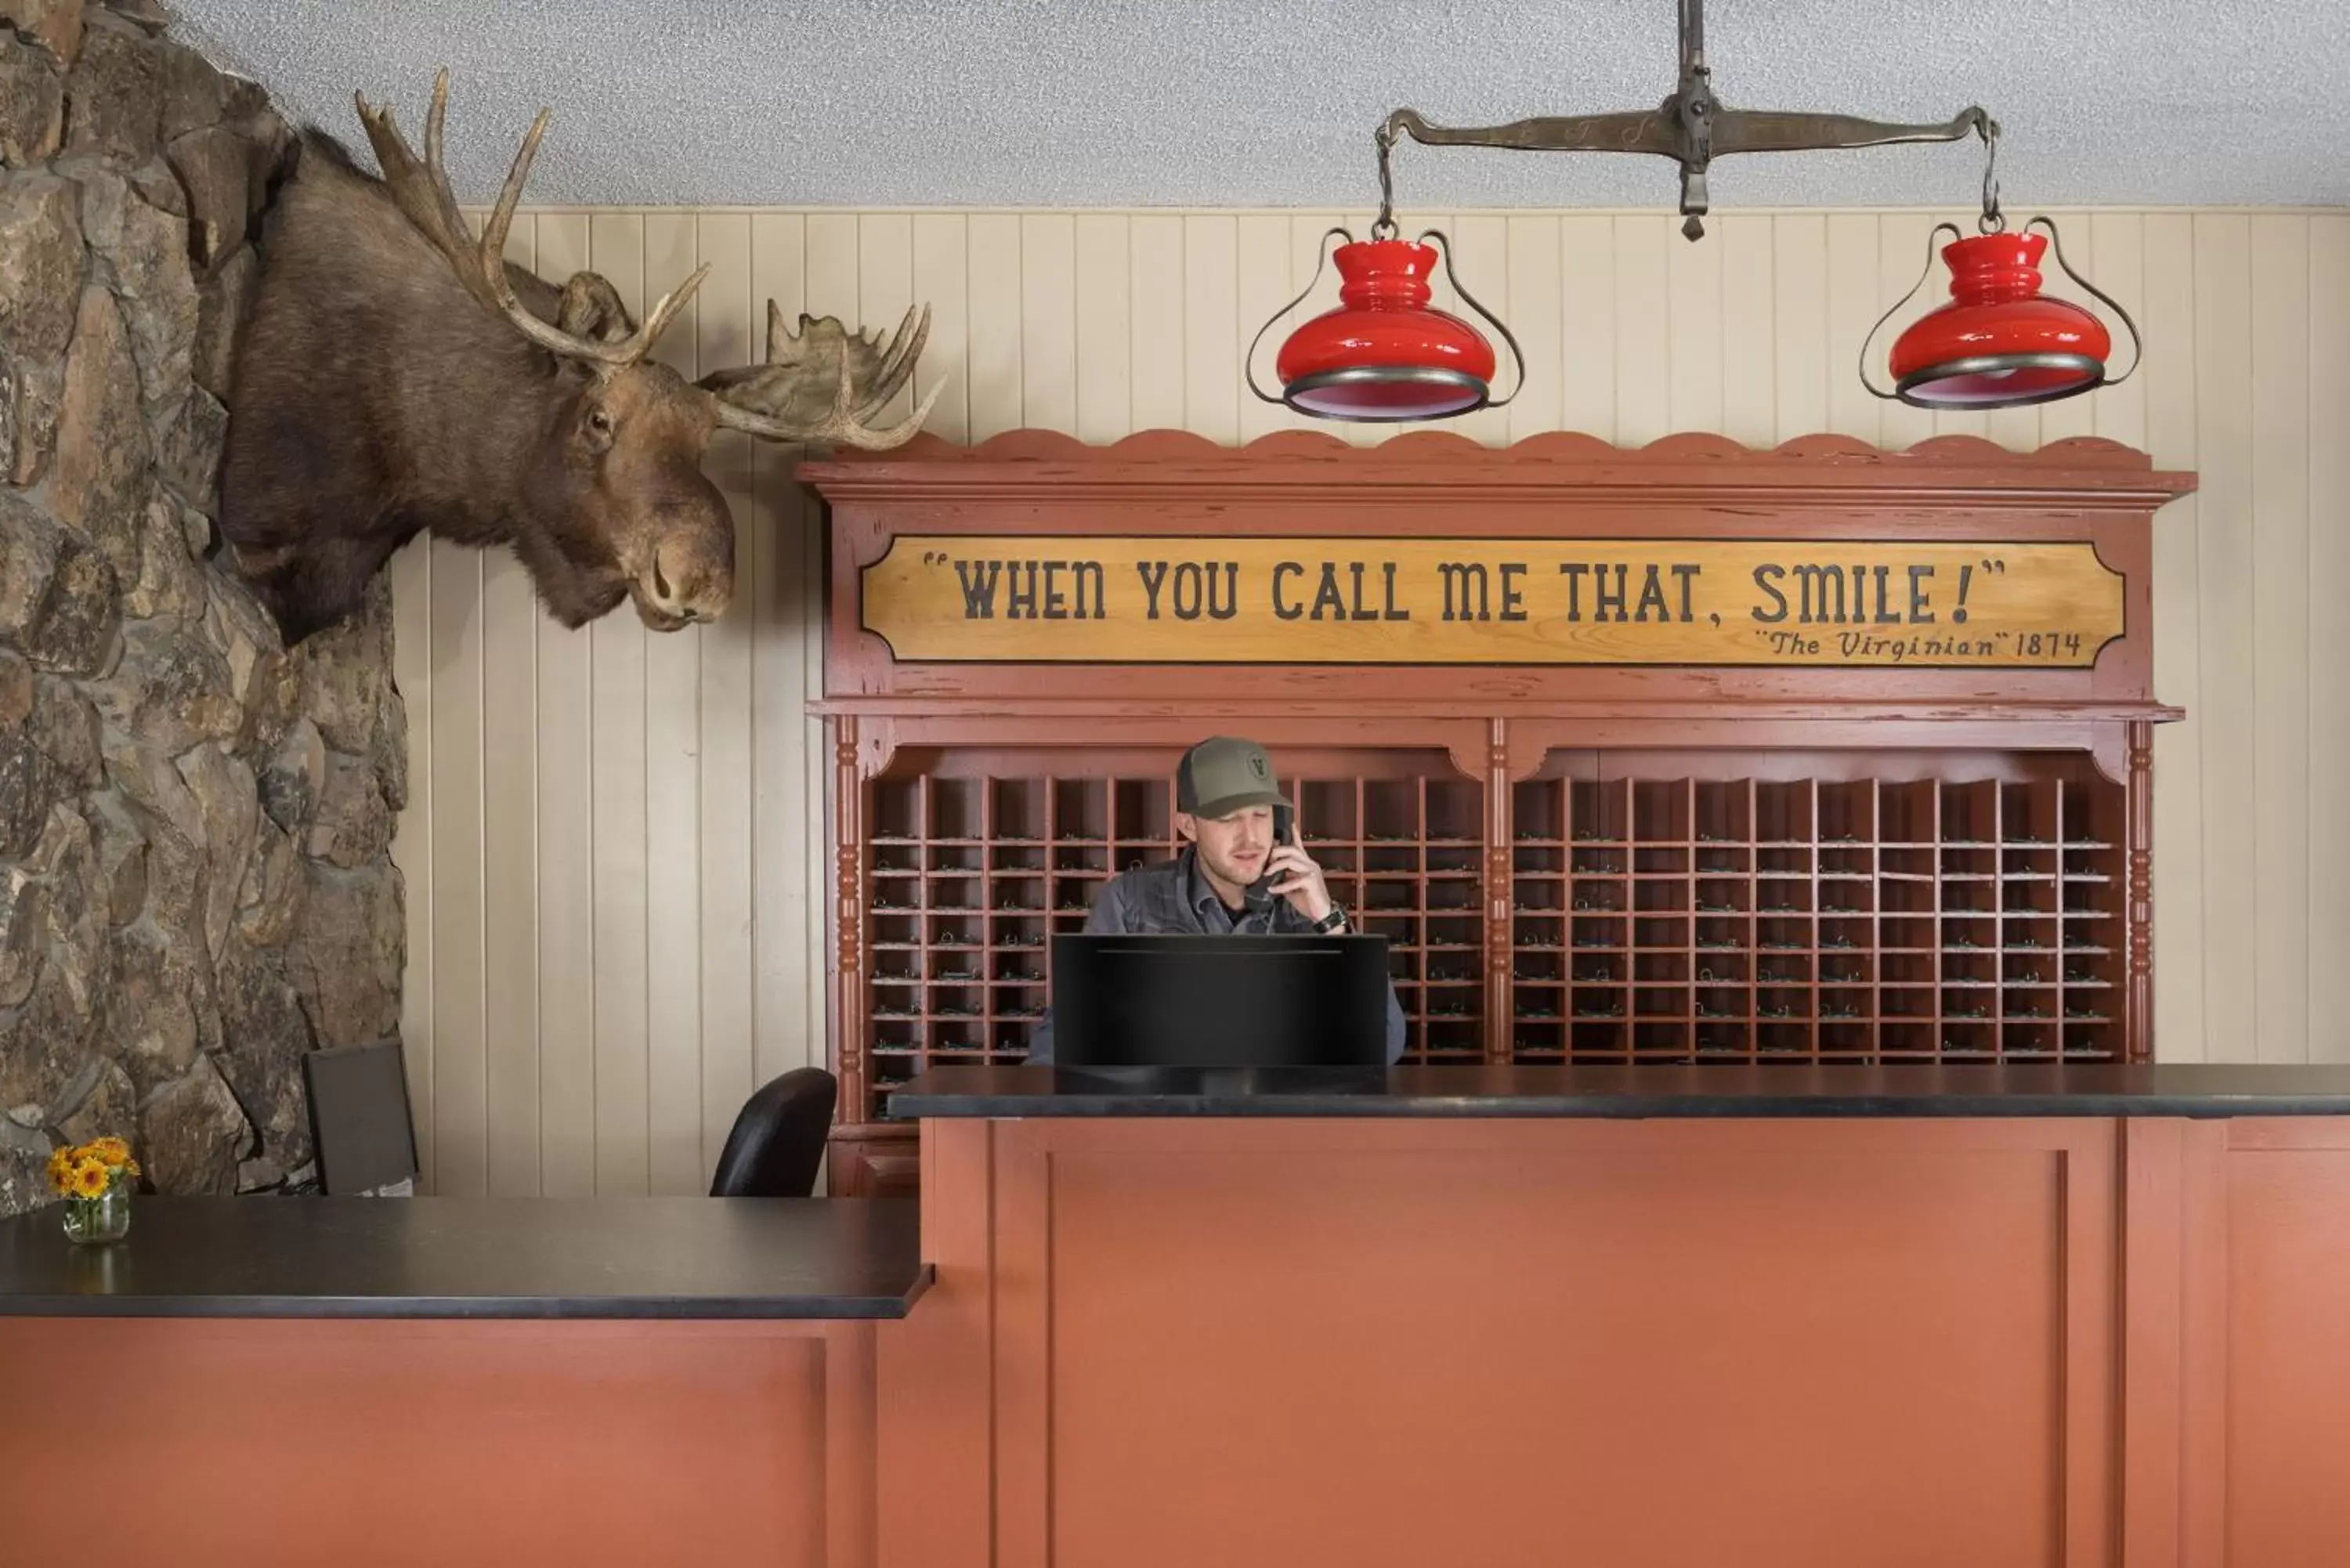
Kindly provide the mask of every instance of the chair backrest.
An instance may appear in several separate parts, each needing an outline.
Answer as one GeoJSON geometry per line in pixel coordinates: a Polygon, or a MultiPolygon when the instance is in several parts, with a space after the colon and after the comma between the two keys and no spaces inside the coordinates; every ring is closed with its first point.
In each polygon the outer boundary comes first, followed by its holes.
{"type": "Polygon", "coordinates": [[[822,1068],[806,1067],[785,1073],[755,1091],[738,1116],[718,1159],[710,1191],[712,1197],[810,1197],[837,1103],[837,1086],[833,1075],[822,1068]]]}
{"type": "Polygon", "coordinates": [[[420,1174],[400,1041],[395,1037],[356,1045],[318,1049],[301,1055],[321,1190],[326,1195],[349,1195],[396,1188],[420,1174]]]}

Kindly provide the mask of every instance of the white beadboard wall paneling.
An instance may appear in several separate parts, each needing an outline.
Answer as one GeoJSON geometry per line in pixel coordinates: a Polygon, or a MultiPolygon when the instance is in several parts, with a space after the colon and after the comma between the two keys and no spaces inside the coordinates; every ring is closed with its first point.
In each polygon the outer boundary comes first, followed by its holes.
{"type": "MultiPolygon", "coordinates": [[[[663,1195],[689,1195],[707,1188],[706,1175],[696,1180],[701,1162],[702,1071],[701,1058],[702,952],[700,781],[702,639],[696,628],[644,637],[645,682],[646,1116],[650,1190],[663,1195]]],[[[696,223],[691,213],[669,212],[646,215],[642,294],[647,305],[679,287],[698,265],[696,223]]],[[[652,357],[691,379],[698,375],[697,322],[703,304],[698,292],[655,346],[652,357]]],[[[632,604],[614,613],[635,618],[632,604]]]]}
{"type": "Polygon", "coordinates": [[[1664,284],[1669,305],[1666,325],[1669,345],[1668,367],[1668,431],[1719,431],[1724,428],[1726,400],[1724,324],[1727,254],[1716,221],[1709,221],[1707,236],[1694,244],[1684,237],[1675,223],[1666,224],[1664,284]]]}
{"type": "MultiPolygon", "coordinates": [[[[913,278],[912,218],[908,213],[877,213],[859,216],[858,234],[859,308],[858,318],[846,321],[847,326],[894,342],[895,331],[914,299],[913,278]]],[[[908,416],[915,405],[910,393],[901,389],[875,418],[879,424],[895,423],[908,416]]]]}
{"type": "Polygon", "coordinates": [[[1017,313],[1022,389],[1021,423],[1027,427],[1075,431],[1077,421],[1075,220],[1073,214],[1045,213],[1024,215],[1021,221],[1017,313]]]}
{"type": "Polygon", "coordinates": [[[1076,216],[1073,234],[1076,435],[1098,445],[1133,429],[1134,348],[1130,325],[1134,314],[1129,221],[1120,213],[1089,213],[1076,216]]]}
{"type": "Polygon", "coordinates": [[[1878,299],[1877,219],[1866,213],[1836,213],[1825,218],[1825,335],[1823,342],[1825,414],[1822,428],[1873,443],[1880,441],[1879,399],[1870,396],[1857,371],[1861,346],[1871,327],[1891,301],[1878,299]]]}
{"type": "MultiPolygon", "coordinates": [[[[2330,650],[2329,668],[2350,643],[2350,601],[2340,587],[2350,580],[2350,443],[2340,437],[2350,429],[2350,217],[2328,213],[2310,219],[2307,431],[2324,435],[2308,447],[2309,648],[2330,650]]],[[[2338,678],[2319,678],[2312,671],[2308,690],[2308,911],[2307,916],[2309,1057],[2320,1061],[2350,1061],[2350,964],[2341,961],[2350,945],[2350,821],[2338,807],[2343,779],[2350,778],[2350,691],[2338,678]],[[2336,781],[2322,790],[2315,780],[2336,781]]]]}
{"type": "MultiPolygon", "coordinates": [[[[975,442],[1022,424],[1024,367],[1021,362],[1023,285],[1022,220],[1018,213],[973,213],[968,220],[966,292],[968,302],[965,337],[971,441],[975,442]]],[[[951,343],[937,346],[951,350],[951,343]]]]}
{"type": "MultiPolygon", "coordinates": [[[[1288,214],[1260,213],[1242,215],[1236,224],[1234,350],[1236,366],[1242,363],[1256,330],[1300,291],[1291,281],[1291,256],[1295,248],[1288,214]]],[[[1292,424],[1291,412],[1284,404],[1263,401],[1243,383],[1238,389],[1240,440],[1245,441],[1292,424]]],[[[1258,384],[1274,391],[1269,369],[1258,372],[1258,384]]],[[[1284,336],[1291,327],[1285,324],[1274,329],[1284,336]]]]}
{"type": "Polygon", "coordinates": [[[2310,606],[2310,221],[2304,214],[2263,214],[2251,219],[2251,497],[2255,865],[2254,981],[2262,1012],[2260,1054],[2306,1059],[2310,1027],[2309,847],[2311,667],[2310,606]]]}
{"type": "Polygon", "coordinates": [[[543,722],[536,697],[539,613],[529,576],[508,554],[485,556],[482,581],[482,830],[484,859],[483,945],[487,1192],[500,1196],[536,1196],[543,1190],[541,998],[539,992],[538,735],[543,722]]]}
{"type": "Polygon", "coordinates": [[[484,553],[433,539],[427,551],[437,590],[431,600],[431,652],[436,677],[431,715],[433,809],[429,834],[434,875],[429,921],[434,971],[430,1011],[432,1031],[432,1107],[435,1127],[446,1134],[435,1141],[434,1181],[441,1190],[473,1194],[486,1189],[486,1119],[484,959],[483,680],[481,619],[484,553]]]}
{"type": "MultiPolygon", "coordinates": [[[[1407,230],[1445,229],[1461,283],[1516,330],[1532,363],[1516,402],[1451,426],[1495,443],[1563,428],[1628,443],[1700,428],[1758,445],[1835,430],[1892,448],[1960,431],[2020,447],[2095,433],[2201,472],[2202,489],[2156,522],[2156,686],[2189,718],[2157,731],[2157,1050],[2165,1060],[2350,1059],[2326,1026],[2350,1002],[2350,967],[2324,961],[2350,939],[2350,828],[2317,782],[2350,773],[2350,702],[2310,662],[2350,631],[2334,584],[2350,569],[2350,442],[2323,439],[2350,420],[2350,214],[2224,210],[2056,213],[2072,264],[2133,310],[2150,337],[2146,367],[2125,385],[2039,409],[1953,416],[1870,398],[1853,378],[1863,337],[1926,265],[1929,212],[1726,212],[1690,246],[1669,213],[1589,211],[1414,213],[1407,230]]],[[[512,559],[421,543],[392,562],[397,678],[410,707],[411,791],[393,848],[408,887],[409,968],[401,1019],[427,1187],[453,1193],[698,1192],[743,1097],[775,1073],[823,1058],[831,872],[822,852],[831,761],[804,703],[823,688],[821,513],[789,476],[801,450],[722,435],[704,463],[737,517],[735,606],[718,624],[649,636],[627,607],[579,632],[549,621],[512,559]]],[[[761,357],[767,304],[889,329],[910,302],[931,306],[932,335],[901,411],[941,384],[928,428],[963,441],[1032,424],[1100,441],[1170,425],[1229,441],[1315,422],[1248,395],[1240,374],[1251,335],[1314,276],[1322,232],[1358,213],[865,211],[537,211],[516,222],[511,254],[556,281],[593,265],[636,307],[705,262],[713,273],[660,353],[691,375],[761,357]]],[[[1262,384],[1290,327],[1336,302],[1331,268],[1258,351],[1262,384]]],[[[1875,376],[1895,332],[1948,296],[1941,265],[1875,343],[1875,376]]],[[[1427,426],[1339,428],[1362,442],[1427,426]]],[[[2081,298],[2050,259],[2048,288],[2081,298]]],[[[1467,309],[1440,277],[1438,302],[1467,309]]]]}
{"type": "MultiPolygon", "coordinates": [[[[566,629],[534,603],[531,608],[537,662],[537,967],[535,988],[539,1005],[540,1190],[546,1196],[584,1197],[597,1190],[597,932],[595,892],[596,814],[592,631],[566,629]]],[[[557,282],[589,265],[589,221],[585,213],[547,213],[536,219],[539,273],[557,282]]]]}
{"type": "MultiPolygon", "coordinates": [[[[1775,219],[1766,214],[1732,213],[1719,215],[1710,223],[1710,243],[1721,251],[1721,333],[1717,350],[1721,404],[1721,431],[1750,446],[1768,446],[1776,439],[1776,402],[1775,219]]],[[[1703,378],[1708,372],[1701,362],[1694,373],[1703,378]]]]}
{"type": "MultiPolygon", "coordinates": [[[[648,649],[646,630],[630,607],[625,606],[586,628],[590,668],[591,769],[594,827],[591,859],[596,957],[592,983],[595,999],[595,1190],[600,1194],[650,1192],[649,1036],[648,649]]],[[[645,214],[608,211],[591,215],[588,264],[611,282],[631,314],[640,318],[645,304],[645,214]]]]}
{"type": "Polygon", "coordinates": [[[971,358],[967,339],[968,325],[967,282],[970,245],[968,221],[961,213],[923,213],[911,218],[912,296],[931,307],[931,335],[913,374],[913,391],[918,401],[944,383],[924,427],[952,441],[970,439],[971,358]]]}
{"type": "Polygon", "coordinates": [[[1185,359],[1187,337],[1185,219],[1178,214],[1137,214],[1128,219],[1128,296],[1132,316],[1128,338],[1133,379],[1129,399],[1132,429],[1186,428],[1185,359]]]}
{"type": "Polygon", "coordinates": [[[1563,427],[1563,399],[1567,372],[1559,348],[1565,340],[1559,217],[1549,213],[1513,214],[1507,221],[1509,292],[1505,299],[1496,303],[1524,351],[1526,382],[1507,408],[1507,438],[1513,441],[1563,427]]]}
{"type": "MultiPolygon", "coordinates": [[[[803,653],[796,630],[801,587],[801,500],[790,475],[795,449],[760,442],[754,467],[762,504],[750,556],[752,581],[745,583],[752,626],[752,1083],[764,1082],[798,1060],[802,988],[820,968],[817,918],[801,890],[808,815],[808,762],[804,736],[803,653]]],[[[792,321],[808,307],[808,220],[800,214],[755,214],[749,231],[752,296],[764,311],[769,300],[792,321]]],[[[963,354],[963,324],[957,293],[931,320],[931,343],[945,342],[948,358],[963,354]]],[[[949,239],[954,246],[954,281],[962,280],[963,225],[955,223],[948,235],[926,234],[931,245],[949,239]]],[[[951,385],[938,404],[951,421],[969,418],[967,399],[951,385]]]]}
{"type": "Polygon", "coordinates": [[[1675,303],[1669,289],[1669,245],[1688,243],[1679,237],[1674,221],[1662,214],[1627,214],[1614,221],[1616,288],[1611,309],[1615,337],[1617,441],[1628,445],[1643,445],[1671,433],[1671,321],[1675,303]]]}
{"type": "MultiPolygon", "coordinates": [[[[1444,229],[1452,244],[1451,262],[1453,276],[1445,291],[1446,307],[1476,326],[1492,344],[1497,360],[1492,388],[1493,395],[1507,396],[1517,374],[1506,345],[1461,295],[1461,289],[1486,310],[1503,313],[1512,293],[1509,267],[1508,220],[1503,216],[1456,213],[1449,217],[1444,229]]],[[[1484,409],[1448,422],[1462,435],[1486,445],[1499,445],[1510,440],[1509,409],[1484,409]]],[[[1504,313],[1502,319],[1518,330],[1504,313]]]]}
{"type": "MultiPolygon", "coordinates": [[[[693,1189],[703,1190],[733,1117],[754,1087],[754,672],[758,631],[754,583],[761,553],[772,549],[772,521],[759,511],[759,462],[767,443],[736,431],[714,435],[703,470],[719,487],[735,521],[735,593],[728,614],[687,634],[700,639],[701,680],[698,745],[700,1076],[693,1189]]],[[[712,268],[699,298],[694,343],[701,373],[764,359],[764,302],[754,290],[751,219],[741,213],[700,215],[695,232],[698,262],[712,268]]],[[[899,254],[911,265],[910,237],[899,254]]]]}
{"type": "Polygon", "coordinates": [[[1774,432],[1777,441],[1783,441],[1826,429],[1830,348],[1827,337],[1826,218],[1825,214],[1786,213],[1773,217],[1774,432]]]}
{"type": "MultiPolygon", "coordinates": [[[[2200,660],[2199,495],[2189,494],[2161,509],[2154,522],[2155,683],[2158,698],[2185,709],[2185,718],[2158,729],[2155,770],[2154,947],[2157,1053],[2169,1060],[2205,1060],[2203,773],[2199,669],[2200,660]]],[[[2199,470],[2193,221],[2188,214],[2150,214],[2144,221],[2139,317],[2148,352],[2141,393],[2147,449],[2163,465],[2199,470]]]]}
{"type": "MultiPolygon", "coordinates": [[[[1616,219],[1612,214],[1575,212],[1560,218],[1562,309],[1562,337],[1554,349],[1559,356],[1564,376],[1560,429],[1587,432],[1606,441],[1618,441],[1617,411],[1616,219]]],[[[1529,355],[1541,353],[1540,346],[1529,343],[1529,355]]]]}
{"type": "Polygon", "coordinates": [[[1231,214],[1196,214],[1182,220],[1183,337],[1181,365],[1185,427],[1229,445],[1238,441],[1242,389],[1239,384],[1238,217],[1231,214]]]}
{"type": "Polygon", "coordinates": [[[2199,951],[2204,971],[2207,1051],[2215,1061],[2258,1060],[2263,1002],[2257,990],[2258,914],[2257,722],[2255,641],[2252,387],[2251,223],[2242,213],[2198,214],[2194,228],[2197,450],[2201,478],[2197,533],[2200,614],[2197,691],[2184,699],[2199,712],[2204,814],[2201,831],[2205,918],[2199,951]]]}
{"type": "MultiPolygon", "coordinates": [[[[795,895],[806,909],[817,958],[792,977],[792,1021],[781,1029],[771,1048],[779,1071],[823,1060],[828,965],[824,957],[833,871],[825,856],[825,825],[832,768],[821,722],[807,715],[806,704],[823,696],[824,542],[822,512],[816,500],[789,481],[788,468],[779,474],[792,521],[783,532],[795,548],[796,568],[791,589],[781,600],[785,618],[778,632],[795,640],[798,652],[800,763],[806,807],[794,824],[798,838],[791,871],[797,875],[795,895]]],[[[804,263],[809,312],[839,316],[844,321],[863,320],[882,314],[861,303],[862,270],[841,253],[855,231],[840,227],[837,213],[811,213],[807,226],[804,263]]],[[[1008,278],[1015,373],[1024,396],[1027,372],[1020,358],[1022,324],[1017,314],[1023,282],[1015,275],[1008,278]]],[[[796,449],[786,449],[795,462],[801,454],[796,449]]]]}
{"type": "MultiPolygon", "coordinates": [[[[737,533],[756,535],[746,606],[753,613],[753,962],[754,967],[753,1079],[761,1083],[803,1060],[804,991],[825,973],[820,907],[812,909],[805,894],[807,817],[819,807],[809,798],[804,704],[804,647],[797,631],[806,576],[803,537],[809,517],[789,472],[796,450],[762,442],[754,462],[761,504],[753,528],[737,533]]],[[[752,297],[763,311],[770,298],[791,320],[808,308],[806,217],[796,213],[760,213],[752,221],[752,297]]],[[[929,375],[939,375],[963,351],[959,289],[941,295],[941,310],[934,315],[929,375]]],[[[951,272],[932,251],[917,250],[917,265],[929,265],[942,283],[963,276],[961,223],[948,235],[928,234],[931,245],[951,239],[956,253],[951,272]]],[[[951,420],[968,418],[968,404],[951,383],[939,406],[951,420]]]]}

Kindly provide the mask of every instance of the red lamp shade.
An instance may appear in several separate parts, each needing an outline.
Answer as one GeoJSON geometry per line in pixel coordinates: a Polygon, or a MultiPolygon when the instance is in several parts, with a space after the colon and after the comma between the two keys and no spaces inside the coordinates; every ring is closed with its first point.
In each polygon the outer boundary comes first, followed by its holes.
{"type": "Polygon", "coordinates": [[[1951,271],[1950,301],[1922,317],[1900,335],[1890,352],[1889,368],[1901,400],[1929,408],[1981,409],[2030,405],[2083,393],[2104,383],[2111,344],[2107,328],[2088,310],[2066,301],[2041,296],[2039,265],[2048,241],[2030,231],[2019,234],[1995,233],[1956,240],[1940,253],[1951,271]]]}
{"type": "Polygon", "coordinates": [[[1353,421],[1378,421],[1437,419],[1471,411],[1488,405],[1497,361],[1486,338],[1466,320],[1430,306],[1432,275],[1440,259],[1435,246],[1398,238],[1346,244],[1332,254],[1342,278],[1339,306],[1302,324],[1285,341],[1274,361],[1284,403],[1311,415],[1353,421]]]}

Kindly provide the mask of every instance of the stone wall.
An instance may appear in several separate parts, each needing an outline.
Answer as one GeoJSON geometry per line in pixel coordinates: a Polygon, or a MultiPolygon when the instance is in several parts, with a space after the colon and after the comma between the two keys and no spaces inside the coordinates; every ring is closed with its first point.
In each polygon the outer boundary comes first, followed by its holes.
{"type": "Polygon", "coordinates": [[[255,281],[258,224],[294,145],[263,93],[168,39],[153,0],[0,0],[0,1215],[42,1201],[41,1163],[51,1143],[116,1132],[132,1138],[157,1191],[247,1191],[297,1179],[311,1158],[298,1055],[310,1048],[379,1038],[395,1030],[403,961],[402,889],[387,845],[405,786],[404,710],[390,682],[390,592],[380,581],[362,615],[290,652],[216,549],[217,482],[234,341],[255,281]]]}

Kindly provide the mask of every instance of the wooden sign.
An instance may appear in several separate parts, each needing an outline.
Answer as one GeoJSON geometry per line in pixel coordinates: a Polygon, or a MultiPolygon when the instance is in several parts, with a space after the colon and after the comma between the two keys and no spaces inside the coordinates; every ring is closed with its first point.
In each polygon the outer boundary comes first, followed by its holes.
{"type": "Polygon", "coordinates": [[[1529,539],[901,535],[861,576],[861,623],[905,662],[949,662],[2088,668],[2124,629],[2124,582],[2087,544],[1825,539],[1529,539]]]}

